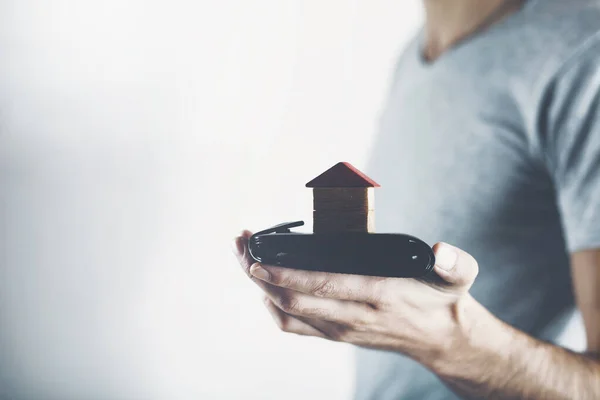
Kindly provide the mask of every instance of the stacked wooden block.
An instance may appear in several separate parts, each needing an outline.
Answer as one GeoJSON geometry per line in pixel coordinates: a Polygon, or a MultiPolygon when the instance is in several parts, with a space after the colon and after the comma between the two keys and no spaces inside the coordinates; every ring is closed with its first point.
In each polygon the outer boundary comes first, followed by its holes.
{"type": "Polygon", "coordinates": [[[379,186],[378,184],[359,171],[348,163],[340,162],[311,181],[305,186],[313,188],[313,233],[365,232],[375,232],[374,209],[374,188],[379,186]]]}
{"type": "Polygon", "coordinates": [[[313,192],[313,229],[315,233],[319,232],[323,233],[328,232],[374,232],[374,197],[373,188],[315,188],[313,192]]]}

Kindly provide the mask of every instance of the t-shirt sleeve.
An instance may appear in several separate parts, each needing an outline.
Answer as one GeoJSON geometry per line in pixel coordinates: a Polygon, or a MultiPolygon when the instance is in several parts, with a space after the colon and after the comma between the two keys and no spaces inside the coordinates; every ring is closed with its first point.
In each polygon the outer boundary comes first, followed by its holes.
{"type": "Polygon", "coordinates": [[[546,164],[553,180],[567,246],[570,252],[586,249],[600,248],[600,40],[588,46],[573,57],[560,69],[549,91],[544,130],[544,150],[546,164]]]}

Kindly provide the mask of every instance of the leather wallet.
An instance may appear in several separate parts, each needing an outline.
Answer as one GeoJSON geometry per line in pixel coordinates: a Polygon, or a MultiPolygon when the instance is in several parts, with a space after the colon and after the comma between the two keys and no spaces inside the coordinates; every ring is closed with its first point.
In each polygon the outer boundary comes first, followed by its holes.
{"type": "Polygon", "coordinates": [[[409,278],[425,277],[432,271],[435,263],[435,256],[430,246],[423,241],[413,236],[402,234],[352,232],[311,234],[291,232],[291,228],[304,225],[303,220],[298,222],[284,223],[256,233],[251,236],[248,243],[250,254],[256,261],[266,264],[305,270],[386,277],[409,278]]]}

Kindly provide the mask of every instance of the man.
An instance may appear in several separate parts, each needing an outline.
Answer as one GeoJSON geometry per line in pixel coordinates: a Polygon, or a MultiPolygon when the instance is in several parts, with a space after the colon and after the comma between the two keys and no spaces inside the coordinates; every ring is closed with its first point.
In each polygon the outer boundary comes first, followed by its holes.
{"type": "Polygon", "coordinates": [[[378,231],[411,233],[431,243],[445,241],[434,246],[437,260],[435,270],[445,283],[431,284],[411,279],[387,279],[297,271],[252,263],[245,246],[249,232],[236,239],[236,251],[246,272],[266,293],[266,305],[284,331],[348,342],[358,346],[356,399],[452,399],[457,398],[600,399],[600,113],[600,3],[592,0],[424,0],[427,24],[407,48],[398,64],[368,173],[385,187],[378,199],[378,231]],[[576,304],[580,308],[586,328],[587,351],[582,355],[549,343],[558,335],[576,304]]]}

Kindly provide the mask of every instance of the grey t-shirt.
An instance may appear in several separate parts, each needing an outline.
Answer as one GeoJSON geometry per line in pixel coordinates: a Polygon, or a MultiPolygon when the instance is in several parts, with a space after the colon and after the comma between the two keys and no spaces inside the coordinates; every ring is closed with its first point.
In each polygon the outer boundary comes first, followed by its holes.
{"type": "MultiPolygon", "coordinates": [[[[569,267],[569,252],[600,246],[600,2],[590,0],[529,0],[522,9],[442,55],[432,64],[424,63],[420,55],[422,38],[419,34],[402,56],[397,66],[387,105],[382,116],[380,133],[375,143],[368,173],[383,186],[376,194],[377,232],[402,232],[415,235],[430,243],[446,241],[471,253],[479,261],[480,273],[471,291],[474,297],[499,318],[532,335],[554,341],[574,307],[569,267]]],[[[400,354],[358,349],[355,399],[413,399],[424,400],[457,398],[431,372],[400,354]]]]}

